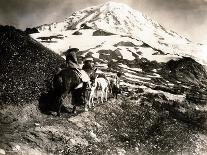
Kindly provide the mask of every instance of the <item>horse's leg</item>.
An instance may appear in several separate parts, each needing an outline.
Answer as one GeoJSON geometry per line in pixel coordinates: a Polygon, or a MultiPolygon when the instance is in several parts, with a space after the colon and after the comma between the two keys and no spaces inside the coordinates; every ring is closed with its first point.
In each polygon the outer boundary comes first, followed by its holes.
{"type": "Polygon", "coordinates": [[[106,101],[108,101],[108,89],[106,89],[106,101]]]}
{"type": "Polygon", "coordinates": [[[91,100],[92,104],[92,107],[94,107],[94,95],[92,98],[92,102],[91,100]]]}
{"type": "Polygon", "coordinates": [[[91,96],[89,96],[88,104],[88,108],[92,108],[91,107],[90,105],[91,105],[90,101],[91,103],[91,96]]]}
{"type": "Polygon", "coordinates": [[[118,92],[116,90],[116,96],[115,94],[116,100],[118,96],[118,92]]]}
{"type": "Polygon", "coordinates": [[[92,90],[89,96],[88,107],[91,108],[92,96],[93,91],[92,93],[92,91],[94,90],[92,90]]]}
{"type": "Polygon", "coordinates": [[[106,86],[105,94],[105,98],[106,102],[108,100],[107,96],[108,98],[108,88],[106,86]]]}
{"type": "Polygon", "coordinates": [[[63,95],[58,95],[57,98],[57,107],[58,105],[57,110],[57,116],[60,116],[62,104],[63,104],[63,95]]]}
{"type": "Polygon", "coordinates": [[[76,114],[76,104],[74,104],[75,100],[74,102],[74,97],[72,93],[72,102],[73,106],[72,113],[75,114],[76,114]]]}
{"type": "Polygon", "coordinates": [[[104,95],[104,89],[102,89],[101,96],[101,102],[103,105],[104,95]]]}
{"type": "Polygon", "coordinates": [[[90,95],[88,104],[89,108],[91,108],[91,104],[93,104],[93,98],[91,94],[90,95]]]}
{"type": "Polygon", "coordinates": [[[60,116],[60,114],[63,104],[64,99],[65,99],[68,94],[68,92],[66,89],[64,92],[63,90],[63,94],[62,92],[59,98],[59,104],[58,111],[57,115],[60,116]]]}
{"type": "Polygon", "coordinates": [[[76,106],[74,104],[72,112],[74,114],[76,114],[76,106]]]}
{"type": "Polygon", "coordinates": [[[85,112],[89,111],[88,110],[87,104],[85,104],[84,109],[85,112]]]}
{"type": "Polygon", "coordinates": [[[60,115],[62,104],[62,99],[60,99],[62,98],[58,99],[58,103],[57,112],[57,116],[61,116],[60,115]]]}
{"type": "Polygon", "coordinates": [[[88,103],[87,104],[86,96],[88,96],[88,94],[86,93],[88,93],[87,89],[88,83],[87,82],[83,82],[82,92],[83,98],[83,102],[85,103],[84,106],[84,111],[88,111],[87,105],[88,103]]]}
{"type": "MultiPolygon", "coordinates": [[[[84,110],[85,112],[89,111],[88,106],[88,102],[89,102],[85,97],[85,101],[86,101],[84,106],[84,110]]],[[[88,95],[87,93],[87,97],[88,99],[88,95]]]]}
{"type": "Polygon", "coordinates": [[[86,98],[86,96],[87,94],[87,98],[88,96],[88,92],[84,92],[87,93],[86,95],[85,93],[84,99],[85,103],[84,107],[84,111],[87,112],[88,111],[88,107],[86,106],[88,106],[88,102],[86,98]]]}
{"type": "MultiPolygon", "coordinates": [[[[96,94],[97,104],[99,104],[99,95],[98,90],[96,90],[96,94]]],[[[93,104],[94,106],[94,103],[93,104]]]]}
{"type": "Polygon", "coordinates": [[[114,86],[112,86],[112,97],[115,98],[115,95],[114,86]]]}

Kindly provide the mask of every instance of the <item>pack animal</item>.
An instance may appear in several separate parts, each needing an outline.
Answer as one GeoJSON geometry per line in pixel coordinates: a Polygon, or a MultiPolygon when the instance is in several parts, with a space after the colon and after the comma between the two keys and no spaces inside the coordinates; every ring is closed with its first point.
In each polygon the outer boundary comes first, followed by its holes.
{"type": "Polygon", "coordinates": [[[57,105],[57,116],[60,116],[61,108],[62,107],[64,98],[71,92],[72,96],[73,113],[75,113],[76,109],[76,106],[79,106],[84,105],[85,109],[85,111],[87,111],[87,107],[86,103],[87,99],[85,94],[87,93],[81,88],[77,88],[82,82],[81,78],[78,74],[78,71],[75,69],[65,68],[60,71],[54,76],[53,83],[54,98],[57,105]]]}
{"type": "Polygon", "coordinates": [[[91,103],[94,108],[94,98],[97,97],[97,101],[99,102],[99,97],[101,101],[102,104],[104,102],[104,98],[106,102],[107,101],[108,95],[109,83],[107,79],[103,77],[96,77],[93,84],[92,84],[91,88],[91,92],[89,97],[89,101],[88,104],[90,109],[91,107],[91,103]]]}
{"type": "Polygon", "coordinates": [[[110,79],[110,89],[113,96],[113,97],[117,99],[118,98],[118,94],[121,94],[120,84],[120,80],[119,77],[116,76],[110,79]]]}

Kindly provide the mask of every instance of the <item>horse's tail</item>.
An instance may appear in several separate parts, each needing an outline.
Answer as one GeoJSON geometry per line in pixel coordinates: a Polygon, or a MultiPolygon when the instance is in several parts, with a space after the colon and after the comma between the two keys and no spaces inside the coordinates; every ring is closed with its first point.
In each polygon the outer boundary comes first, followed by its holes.
{"type": "Polygon", "coordinates": [[[55,75],[53,79],[53,84],[52,84],[54,92],[55,91],[60,91],[60,90],[63,86],[63,80],[62,76],[58,73],[56,74],[55,75]]]}

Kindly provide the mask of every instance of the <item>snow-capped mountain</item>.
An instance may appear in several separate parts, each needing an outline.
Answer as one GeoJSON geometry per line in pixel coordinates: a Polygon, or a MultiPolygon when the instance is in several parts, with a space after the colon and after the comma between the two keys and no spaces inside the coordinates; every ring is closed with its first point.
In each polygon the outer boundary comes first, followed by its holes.
{"type": "Polygon", "coordinates": [[[38,27],[40,33],[48,32],[52,32],[58,34],[62,34],[64,39],[70,31],[79,30],[87,28],[91,28],[94,30],[103,30],[114,34],[128,36],[137,39],[146,43],[153,48],[163,51],[165,53],[169,53],[174,55],[185,56],[192,56],[196,59],[203,64],[207,63],[206,61],[207,53],[206,47],[203,45],[193,43],[189,40],[179,35],[175,32],[166,30],[163,26],[152,20],[140,12],[131,8],[124,4],[112,2],[108,2],[101,5],[91,7],[75,12],[71,16],[67,18],[62,22],[45,25],[38,27]]]}
{"type": "MultiPolygon", "coordinates": [[[[134,10],[123,4],[108,2],[108,3],[78,11],[62,22],[45,25],[38,27],[39,33],[36,28],[28,29],[24,32],[8,26],[0,26],[0,86],[0,101],[1,106],[0,113],[0,131],[0,148],[6,150],[16,148],[23,154],[29,154],[28,149],[32,148],[32,154],[36,150],[40,150],[44,153],[77,154],[114,154],[165,154],[169,152],[176,154],[186,153],[207,154],[207,136],[205,132],[207,128],[207,72],[201,64],[206,62],[206,54],[201,51],[205,49],[204,45],[195,44],[173,32],[165,29],[139,12],[134,10]],[[78,61],[87,55],[94,57],[95,67],[109,79],[113,79],[117,71],[122,73],[120,86],[121,93],[117,100],[111,98],[103,104],[96,103],[94,108],[88,112],[81,112],[76,115],[64,114],[61,119],[53,117],[53,112],[56,108],[52,88],[53,78],[60,68],[65,67],[65,62],[60,55],[70,47],[76,47],[81,50],[77,53],[78,61]],[[42,112],[52,111],[51,115],[47,116],[40,113],[38,109],[42,112]],[[19,134],[14,135],[14,130],[19,134]]],[[[69,104],[71,99],[68,95],[66,110],[73,107],[69,104]]]]}

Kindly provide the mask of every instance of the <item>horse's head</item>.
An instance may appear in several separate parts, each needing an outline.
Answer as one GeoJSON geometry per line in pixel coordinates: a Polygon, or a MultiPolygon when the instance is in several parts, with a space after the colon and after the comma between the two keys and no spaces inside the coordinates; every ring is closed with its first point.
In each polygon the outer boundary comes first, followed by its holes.
{"type": "Polygon", "coordinates": [[[90,87],[93,87],[95,84],[95,79],[97,78],[98,74],[96,73],[97,69],[96,67],[94,70],[93,70],[89,73],[90,81],[90,87]]]}
{"type": "Polygon", "coordinates": [[[112,85],[116,84],[116,77],[115,76],[111,76],[109,80],[110,81],[110,85],[112,85]]]}

